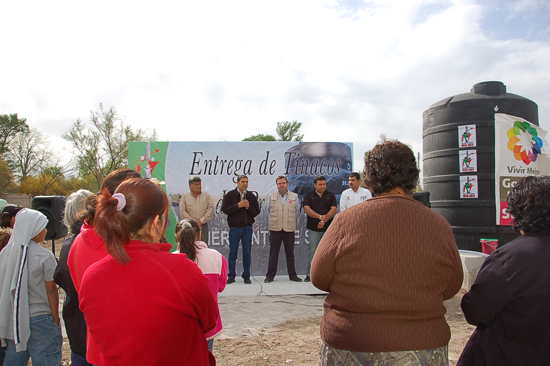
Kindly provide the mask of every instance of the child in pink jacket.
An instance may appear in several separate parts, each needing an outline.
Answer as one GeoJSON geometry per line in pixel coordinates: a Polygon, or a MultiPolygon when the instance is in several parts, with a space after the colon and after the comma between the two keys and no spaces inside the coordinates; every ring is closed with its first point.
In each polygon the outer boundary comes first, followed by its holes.
{"type": "MultiPolygon", "coordinates": [[[[201,241],[201,229],[195,220],[189,219],[184,219],[178,222],[175,232],[179,251],[187,256],[191,260],[196,263],[206,277],[208,278],[211,289],[215,297],[224,290],[227,282],[228,272],[228,265],[226,259],[218,251],[208,248],[206,243],[201,241]]],[[[212,353],[214,338],[222,332],[223,327],[220,314],[218,318],[216,326],[210,331],[205,334],[210,352],[212,353]]]]}

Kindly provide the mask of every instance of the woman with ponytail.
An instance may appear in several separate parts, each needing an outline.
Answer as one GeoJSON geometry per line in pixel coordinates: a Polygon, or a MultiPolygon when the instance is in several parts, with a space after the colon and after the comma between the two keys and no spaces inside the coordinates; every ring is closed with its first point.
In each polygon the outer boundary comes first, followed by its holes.
{"type": "MultiPolygon", "coordinates": [[[[102,238],[98,236],[94,228],[97,200],[100,193],[96,193],[87,198],[84,205],[84,210],[79,215],[77,219],[83,223],[80,234],[74,240],[73,244],[70,249],[67,262],[76,291],[79,293],[82,279],[85,272],[91,265],[104,258],[108,254],[102,238]]],[[[106,176],[102,183],[101,190],[103,192],[107,191],[112,196],[119,184],[128,179],[137,178],[141,178],[139,173],[130,169],[117,169],[106,176]]],[[[86,351],[85,355],[87,362],[93,365],[99,365],[101,361],[100,357],[99,346],[87,330],[83,330],[86,332],[86,351]]]]}
{"type": "MultiPolygon", "coordinates": [[[[213,295],[217,298],[218,294],[224,290],[227,282],[228,266],[227,262],[224,257],[218,251],[208,248],[206,243],[201,240],[201,229],[195,220],[191,219],[184,219],[177,223],[175,232],[179,251],[187,256],[187,258],[195,262],[202,272],[208,279],[213,295]]],[[[220,334],[223,329],[221,317],[218,310],[218,318],[216,326],[211,330],[205,334],[208,344],[209,351],[212,352],[213,348],[214,338],[220,334]]]]}
{"type": "Polygon", "coordinates": [[[80,289],[80,307],[85,315],[89,331],[99,345],[102,366],[123,365],[215,365],[215,358],[208,350],[204,334],[215,327],[219,312],[216,300],[209,288],[208,281],[196,265],[183,256],[170,254],[170,243],[158,243],[166,229],[169,205],[166,193],[152,182],[144,179],[129,179],[120,184],[112,195],[105,189],[97,198],[94,226],[97,233],[105,242],[105,247],[109,255],[89,267],[84,274],[80,289]]]}

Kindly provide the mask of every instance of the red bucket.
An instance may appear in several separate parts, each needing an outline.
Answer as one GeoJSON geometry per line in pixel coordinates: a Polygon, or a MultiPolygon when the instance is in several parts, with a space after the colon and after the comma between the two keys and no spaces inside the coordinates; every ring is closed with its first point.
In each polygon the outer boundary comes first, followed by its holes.
{"type": "Polygon", "coordinates": [[[489,255],[495,251],[497,249],[498,245],[498,240],[496,239],[480,239],[480,240],[482,247],[482,252],[485,254],[489,254],[489,255]]]}

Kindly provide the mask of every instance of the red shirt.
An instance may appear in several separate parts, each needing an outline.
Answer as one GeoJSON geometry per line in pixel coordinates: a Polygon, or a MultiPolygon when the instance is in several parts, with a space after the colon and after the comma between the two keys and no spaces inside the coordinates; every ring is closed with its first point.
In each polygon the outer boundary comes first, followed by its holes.
{"type": "Polygon", "coordinates": [[[170,244],[151,244],[139,241],[131,241],[126,250],[132,261],[126,265],[122,265],[109,255],[90,267],[83,276],[80,292],[80,308],[84,312],[90,332],[99,345],[101,353],[101,366],[123,365],[215,365],[215,359],[208,349],[204,333],[215,327],[218,316],[218,307],[217,302],[210,288],[208,280],[197,266],[183,255],[173,255],[169,253],[170,244]]]}
{"type": "MultiPolygon", "coordinates": [[[[87,268],[108,255],[102,238],[98,236],[93,227],[88,225],[83,225],[81,232],[76,238],[70,250],[68,258],[68,266],[77,292],[80,293],[80,289],[82,278],[87,268]]],[[[89,363],[97,365],[101,362],[99,347],[91,335],[87,330],[87,343],[86,358],[89,363]]]]}

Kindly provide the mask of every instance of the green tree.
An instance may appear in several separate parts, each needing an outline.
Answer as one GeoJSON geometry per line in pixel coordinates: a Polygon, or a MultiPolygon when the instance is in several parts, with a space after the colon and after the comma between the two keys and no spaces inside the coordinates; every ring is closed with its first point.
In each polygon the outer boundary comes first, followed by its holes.
{"type": "Polygon", "coordinates": [[[257,134],[243,139],[243,141],[276,141],[275,137],[271,135],[257,134]]]}
{"type": "Polygon", "coordinates": [[[8,149],[10,143],[18,134],[26,132],[30,129],[26,122],[26,119],[19,119],[17,114],[11,114],[9,115],[0,115],[0,154],[4,154],[8,149]]]}
{"type": "Polygon", "coordinates": [[[105,111],[101,103],[98,112],[90,111],[90,122],[87,126],[80,118],[75,121],[70,129],[62,135],[64,139],[72,143],[79,176],[83,178],[90,174],[94,176],[98,187],[107,174],[117,169],[127,167],[129,142],[140,141],[153,141],[157,139],[155,130],[151,133],[142,129],[134,130],[119,117],[117,111],[112,107],[105,111]]]}
{"type": "Polygon", "coordinates": [[[290,122],[289,120],[284,122],[277,122],[276,132],[279,137],[279,141],[302,141],[304,136],[299,134],[299,131],[302,125],[301,122],[294,121],[290,122]]]}
{"type": "Polygon", "coordinates": [[[299,134],[302,123],[295,121],[286,121],[284,122],[277,122],[277,126],[275,130],[279,138],[277,139],[272,135],[257,134],[246,138],[241,141],[302,141],[304,136],[299,134]]]}

